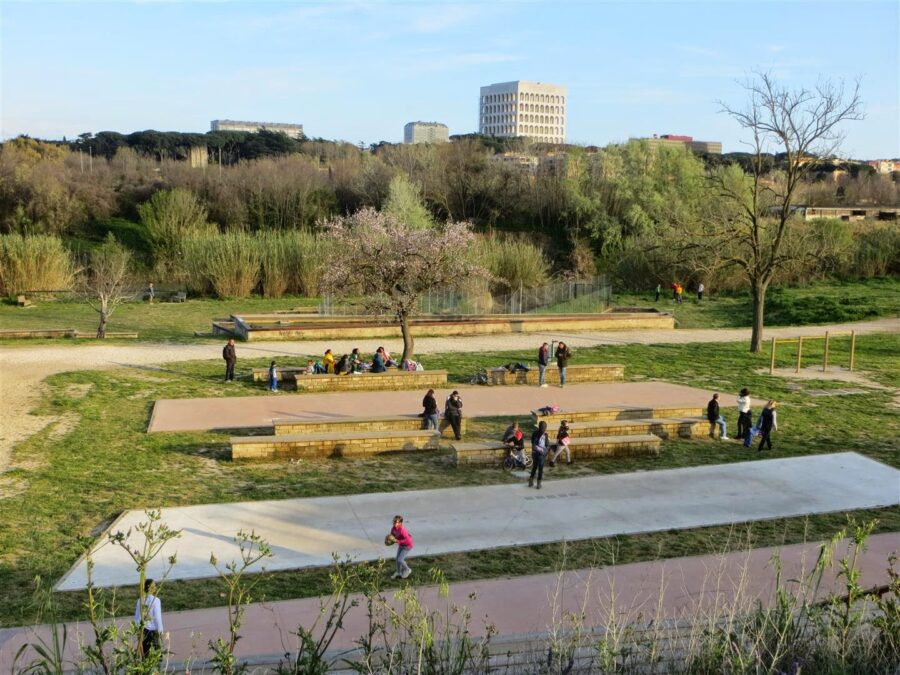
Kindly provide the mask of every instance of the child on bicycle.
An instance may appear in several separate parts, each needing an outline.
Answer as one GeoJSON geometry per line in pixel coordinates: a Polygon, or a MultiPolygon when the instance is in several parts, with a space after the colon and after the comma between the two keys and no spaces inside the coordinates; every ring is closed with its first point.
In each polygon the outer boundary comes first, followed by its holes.
{"type": "Polygon", "coordinates": [[[525,453],[525,447],[524,434],[518,427],[518,423],[515,423],[512,432],[509,436],[504,438],[504,442],[508,447],[508,453],[505,462],[508,469],[517,468],[521,469],[526,468],[527,464],[525,453]]]}

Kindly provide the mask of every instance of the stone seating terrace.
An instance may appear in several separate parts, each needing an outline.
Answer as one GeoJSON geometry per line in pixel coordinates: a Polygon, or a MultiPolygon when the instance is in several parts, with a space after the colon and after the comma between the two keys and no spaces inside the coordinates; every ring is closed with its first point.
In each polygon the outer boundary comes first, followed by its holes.
{"type": "MultiPolygon", "coordinates": [[[[388,431],[423,431],[424,419],[416,414],[403,415],[372,417],[359,417],[332,419],[311,419],[279,418],[273,420],[274,435],[278,436],[287,435],[328,433],[332,432],[351,433],[369,431],[377,432],[388,431]]],[[[443,418],[440,425],[445,435],[452,434],[452,430],[443,418]]],[[[465,433],[467,425],[467,418],[463,417],[461,421],[461,432],[465,433]]]]}
{"type": "MultiPolygon", "coordinates": [[[[280,382],[295,382],[298,391],[311,392],[350,391],[385,391],[442,387],[447,383],[447,370],[410,371],[390,370],[383,373],[368,373],[341,375],[327,374],[306,374],[293,369],[279,369],[280,382]]],[[[266,381],[268,368],[254,369],[252,374],[254,381],[266,381]]]]}
{"type": "MultiPolygon", "coordinates": [[[[625,366],[621,364],[582,364],[567,366],[567,383],[605,382],[623,381],[625,377],[625,366]]],[[[504,368],[487,369],[487,385],[513,385],[517,384],[534,385],[539,384],[539,372],[536,366],[526,370],[519,370],[511,372],[504,368]]],[[[545,382],[549,384],[559,384],[559,371],[555,364],[551,364],[545,371],[545,382]]]]}

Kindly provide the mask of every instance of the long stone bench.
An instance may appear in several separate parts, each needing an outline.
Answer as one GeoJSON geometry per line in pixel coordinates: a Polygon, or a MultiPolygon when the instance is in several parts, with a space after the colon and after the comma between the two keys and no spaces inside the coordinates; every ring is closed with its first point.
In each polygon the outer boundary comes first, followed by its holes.
{"type": "Polygon", "coordinates": [[[537,410],[531,410],[532,417],[535,424],[541,421],[546,421],[549,427],[558,427],[561,421],[566,420],[570,422],[589,422],[602,420],[644,419],[701,417],[705,415],[705,408],[679,405],[677,406],[663,406],[651,408],[643,407],[622,406],[595,408],[591,409],[587,408],[557,412],[543,415],[537,410]]]}
{"type": "MultiPolygon", "coordinates": [[[[573,458],[617,457],[658,455],[662,439],[658,436],[650,434],[573,438],[569,446],[573,458]]],[[[506,456],[507,446],[500,442],[481,441],[479,442],[463,442],[453,443],[454,461],[457,466],[468,465],[499,465],[506,456]]]]}
{"type": "MultiPolygon", "coordinates": [[[[274,432],[276,436],[288,435],[328,433],[334,432],[347,433],[370,431],[423,431],[424,419],[414,414],[409,415],[355,418],[327,419],[309,419],[305,420],[286,418],[273,419],[274,432]]],[[[452,436],[452,428],[442,418],[440,427],[443,434],[452,436]]],[[[465,433],[468,419],[464,416],[461,421],[461,432],[465,433]]]]}
{"type": "MultiPolygon", "coordinates": [[[[707,419],[699,417],[685,417],[683,418],[665,418],[586,421],[570,423],[570,435],[573,439],[581,437],[615,436],[635,434],[654,434],[664,439],[671,438],[700,438],[709,436],[709,423],[707,419]]],[[[548,426],[548,433],[554,438],[557,427],[548,426]]]]}
{"type": "Polygon", "coordinates": [[[439,447],[440,435],[431,431],[393,431],[375,435],[371,432],[305,434],[231,437],[232,459],[254,459],[280,457],[305,458],[362,457],[387,452],[435,449],[439,447]]]}
{"type": "MultiPolygon", "coordinates": [[[[328,374],[308,375],[301,371],[306,369],[279,368],[279,382],[295,382],[298,391],[312,392],[333,391],[390,390],[423,389],[441,387],[447,384],[447,370],[411,371],[390,370],[384,373],[371,373],[340,375],[328,374]]],[[[253,369],[253,381],[265,381],[268,375],[268,369],[253,369]]]]}
{"type": "MultiPolygon", "coordinates": [[[[567,383],[590,383],[620,381],[624,380],[625,365],[620,364],[582,364],[567,366],[567,383]]],[[[535,366],[526,371],[520,370],[511,372],[504,368],[487,369],[487,385],[537,385],[539,381],[539,369],[535,366]]],[[[550,384],[559,384],[559,371],[554,363],[547,367],[545,374],[545,383],[550,384]]]]}

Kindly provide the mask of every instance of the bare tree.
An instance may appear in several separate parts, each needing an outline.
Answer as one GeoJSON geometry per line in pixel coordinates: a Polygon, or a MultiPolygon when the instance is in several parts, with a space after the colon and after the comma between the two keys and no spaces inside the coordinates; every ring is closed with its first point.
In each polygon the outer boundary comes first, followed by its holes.
{"type": "Polygon", "coordinates": [[[487,275],[482,268],[471,260],[469,253],[475,237],[468,223],[452,222],[426,229],[410,226],[388,213],[380,213],[372,209],[364,209],[352,215],[335,220],[325,225],[332,241],[322,283],[326,291],[342,297],[351,297],[372,314],[392,314],[400,325],[404,342],[403,359],[412,359],[415,343],[410,328],[410,320],[418,311],[418,300],[428,290],[457,288],[469,278],[487,275]]]}
{"type": "Polygon", "coordinates": [[[822,81],[812,89],[789,89],[780,84],[771,73],[755,73],[743,86],[749,97],[745,108],[738,109],[722,103],[722,109],[750,133],[753,158],[749,177],[741,171],[727,170],[717,173],[714,180],[722,195],[738,206],[737,215],[720,230],[717,245],[727,245],[732,254],[723,262],[739,265],[750,285],[753,304],[753,318],[750,352],[760,352],[763,338],[765,298],[768,287],[775,273],[793,262],[785,246],[795,216],[794,202],[799,184],[818,160],[834,157],[843,139],[839,126],[844,122],[863,118],[858,82],[848,91],[841,82],[822,81]],[[765,169],[767,153],[784,154],[781,175],[772,175],[765,169]]]}
{"type": "Polygon", "coordinates": [[[128,288],[131,253],[118,243],[111,233],[104,244],[93,251],[90,256],[89,266],[85,276],[83,289],[87,302],[99,315],[99,323],[96,338],[105,338],[108,320],[120,303],[134,295],[128,288]]]}

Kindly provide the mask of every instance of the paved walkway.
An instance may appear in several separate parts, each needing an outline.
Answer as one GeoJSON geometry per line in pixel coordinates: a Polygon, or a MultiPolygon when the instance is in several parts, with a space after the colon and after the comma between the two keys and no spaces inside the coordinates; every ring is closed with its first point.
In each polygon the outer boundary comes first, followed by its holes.
{"type": "MultiPolygon", "coordinates": [[[[147,431],[200,431],[216,429],[233,429],[271,426],[273,418],[332,419],[410,414],[420,412],[425,389],[410,391],[347,392],[317,394],[277,394],[242,397],[187,399],[163,399],[156,402],[147,431]]],[[[534,386],[448,386],[435,392],[440,403],[454,390],[460,391],[466,416],[523,416],[544,405],[555,404],[566,410],[613,406],[653,407],[660,406],[679,406],[705,408],[711,396],[710,391],[664,382],[646,381],[642,382],[578,384],[541,388],[534,386]]]]}
{"type": "MultiPolygon", "coordinates": [[[[814,566],[819,550],[817,543],[751,550],[729,554],[680,558],[584,570],[457,583],[451,586],[449,601],[468,609],[472,617],[471,634],[481,637],[489,623],[497,630],[497,640],[543,635],[555,626],[564,625],[559,617],[584,611],[586,628],[609,625],[611,615],[622,624],[688,617],[724,616],[753,605],[757,597],[765,603],[772,597],[776,572],[771,560],[776,554],[781,561],[783,585],[794,593],[801,590],[795,580],[803,578],[814,566]]],[[[290,634],[300,625],[311,628],[319,615],[320,598],[294,600],[248,605],[237,648],[238,657],[260,663],[276,663],[286,651],[296,652],[296,638],[290,634]]],[[[208,659],[207,640],[228,635],[227,617],[223,607],[179,612],[164,612],[174,663],[208,659]]],[[[890,554],[900,552],[900,535],[892,533],[872,536],[857,561],[863,588],[887,584],[887,561],[890,554]]],[[[10,673],[12,661],[20,646],[39,637],[49,639],[49,626],[39,626],[34,629],[0,629],[0,672],[10,673]]],[[[355,640],[366,633],[365,602],[350,611],[331,646],[334,652],[355,648],[355,640]]],[[[93,637],[86,623],[67,624],[69,639],[66,652],[70,661],[76,658],[76,645],[93,637]]],[[[448,600],[440,597],[434,586],[423,586],[416,591],[421,602],[430,609],[444,609],[448,600]]],[[[819,590],[818,598],[842,589],[834,568],[829,569],[819,590]]],[[[835,551],[835,561],[848,556],[848,542],[841,542],[835,551]]]]}
{"type": "MultiPolygon", "coordinates": [[[[275,556],[266,565],[271,571],[330,565],[333,552],[359,560],[373,560],[386,555],[383,539],[395,513],[404,514],[416,542],[415,554],[427,555],[677,529],[894,505],[900,502],[900,472],[854,452],[686,468],[545,481],[541,491],[516,484],[205,505],[161,509],[164,523],[183,532],[180,538],[168,542],[147,573],[158,578],[168,557],[177,552],[178,561],[169,579],[205,578],[215,574],[208,561],[212,552],[220,562],[238,559],[238,549],[232,538],[238,530],[254,531],[270,543],[275,556]]],[[[99,586],[134,584],[134,563],[120,547],[105,545],[93,553],[95,583],[99,586]]],[[[81,560],[57,585],[58,590],[77,590],[86,586],[86,565],[81,560]]],[[[109,530],[127,532],[146,519],[143,511],[127,511],[109,530]]],[[[143,542],[134,534],[134,546],[143,542]]]]}

